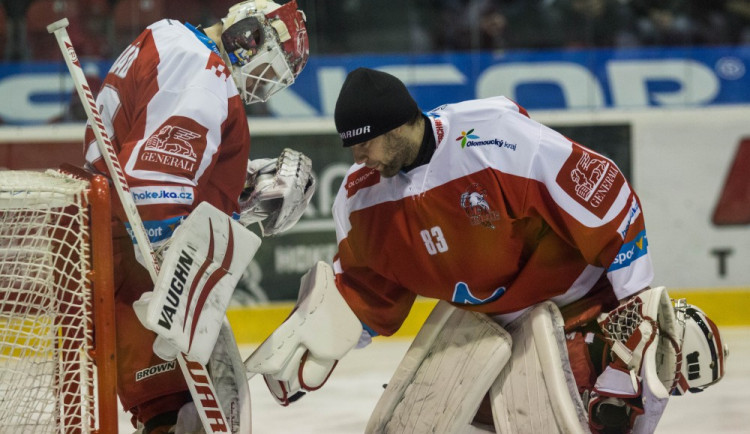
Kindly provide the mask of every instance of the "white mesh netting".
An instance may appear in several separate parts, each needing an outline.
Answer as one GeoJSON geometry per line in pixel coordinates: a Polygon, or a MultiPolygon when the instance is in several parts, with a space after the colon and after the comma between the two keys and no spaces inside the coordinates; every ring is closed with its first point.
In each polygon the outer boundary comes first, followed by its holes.
{"type": "Polygon", "coordinates": [[[75,179],[54,171],[45,172],[1,171],[0,176],[0,433],[51,433],[86,432],[91,425],[95,405],[94,388],[94,366],[91,355],[92,329],[92,301],[88,279],[89,263],[88,216],[85,199],[88,182],[75,179]]]}

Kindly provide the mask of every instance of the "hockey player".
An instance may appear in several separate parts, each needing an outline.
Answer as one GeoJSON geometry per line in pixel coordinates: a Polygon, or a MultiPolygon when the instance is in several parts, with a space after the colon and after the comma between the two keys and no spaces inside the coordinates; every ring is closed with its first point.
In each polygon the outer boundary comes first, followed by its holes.
{"type": "MultiPolygon", "coordinates": [[[[260,220],[264,235],[274,234],[287,229],[299,219],[312,194],[314,185],[308,158],[288,149],[278,159],[249,162],[250,138],[244,104],[267,101],[271,96],[292,84],[305,65],[308,55],[308,42],[304,15],[294,0],[283,5],[270,1],[259,0],[237,3],[221,21],[205,29],[169,19],[160,20],[146,28],[119,56],[107,74],[97,100],[103,123],[116,149],[140,215],[154,248],[166,245],[181,222],[201,203],[207,202],[225,214],[246,223],[260,220]],[[278,174],[275,169],[291,164],[301,170],[278,174]],[[267,187],[274,189],[272,201],[263,195],[267,187]],[[283,176],[289,178],[287,183],[276,182],[283,176]]],[[[126,218],[119,203],[115,203],[114,241],[118,370],[118,394],[124,408],[131,412],[134,424],[143,425],[143,433],[161,433],[173,428],[179,411],[191,398],[182,374],[174,361],[164,361],[153,354],[154,333],[142,327],[133,309],[133,303],[154,287],[150,276],[137,261],[126,218]]],[[[107,175],[107,171],[89,127],[85,135],[87,169],[107,175]]]]}
{"type": "MultiPolygon", "coordinates": [[[[355,345],[359,320],[365,342],[374,336],[397,332],[418,295],[438,299],[461,309],[486,314],[503,326],[519,321],[536,305],[548,303],[554,315],[564,314],[567,346],[562,321],[545,329],[559,336],[560,354],[567,361],[556,369],[570,371],[577,387],[570,397],[574,431],[557,423],[560,432],[652,432],[671,392],[689,377],[701,388],[722,378],[724,352],[717,329],[698,308],[675,310],[662,287],[650,289],[653,273],[641,202],[617,166],[609,159],[530,119],[525,110],[504,96],[447,104],[423,114],[401,81],[385,72],[362,68],[352,71],[344,82],[335,109],[335,124],[345,147],[351,148],[355,163],[346,175],[333,207],[339,249],[330,272],[321,263],[303,280],[297,310],[269,339],[273,346],[264,344],[245,362],[250,371],[264,374],[271,391],[283,404],[295,399],[297,391],[320,388],[338,358],[355,345]],[[318,319],[320,306],[328,306],[324,292],[343,295],[344,307],[334,307],[335,326],[318,319]],[[706,365],[686,376],[689,362],[679,355],[684,335],[706,365]],[[337,334],[321,343],[321,332],[337,334]],[[295,324],[304,330],[298,338],[294,333],[295,324]]],[[[421,432],[400,414],[401,432],[421,432]]],[[[566,385],[550,386],[554,372],[546,372],[547,389],[565,389],[566,385]]],[[[511,432],[555,432],[518,426],[511,432]]],[[[530,354],[520,345],[513,348],[513,358],[530,354]]],[[[524,400],[504,398],[507,407],[524,400]]],[[[437,387],[432,395],[445,393],[450,387],[437,387]]],[[[418,408],[434,409],[421,400],[418,408]]],[[[541,418],[527,407],[522,412],[541,418]]],[[[432,378],[438,386],[446,377],[432,378]]],[[[462,336],[462,347],[472,348],[462,336]]],[[[431,425],[430,432],[445,432],[431,425]]],[[[440,409],[426,418],[436,419],[440,409]]],[[[420,376],[420,386],[430,381],[420,376]]],[[[519,334],[511,334],[514,345],[519,334]]]]}

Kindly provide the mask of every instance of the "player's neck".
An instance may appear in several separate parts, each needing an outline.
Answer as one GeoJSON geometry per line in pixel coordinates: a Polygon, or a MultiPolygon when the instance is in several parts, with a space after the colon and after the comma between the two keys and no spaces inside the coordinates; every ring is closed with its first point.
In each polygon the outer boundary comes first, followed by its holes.
{"type": "Polygon", "coordinates": [[[211,39],[215,42],[220,52],[223,52],[223,44],[221,38],[221,33],[223,29],[223,25],[219,22],[204,29],[204,33],[211,39]]]}

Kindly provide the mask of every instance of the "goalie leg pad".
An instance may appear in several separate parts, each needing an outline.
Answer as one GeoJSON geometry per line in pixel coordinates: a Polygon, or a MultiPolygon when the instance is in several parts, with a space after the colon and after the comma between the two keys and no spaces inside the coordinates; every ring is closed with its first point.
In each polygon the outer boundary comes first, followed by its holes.
{"type": "MultiPolygon", "coordinates": [[[[225,320],[220,331],[219,336],[207,366],[208,371],[217,392],[217,396],[227,420],[229,432],[233,434],[251,434],[251,413],[249,384],[241,357],[230,324],[225,320]]],[[[194,403],[190,402],[180,409],[175,430],[175,434],[187,434],[203,432],[203,426],[194,403]]]]}
{"type": "Polygon", "coordinates": [[[499,433],[535,432],[544,433],[588,433],[588,417],[578,392],[568,358],[562,317],[554,302],[544,302],[534,307],[506,326],[513,340],[513,351],[509,362],[491,386],[490,391],[495,427],[499,433]]]}
{"type": "Polygon", "coordinates": [[[510,335],[486,315],[458,309],[441,300],[437,305],[416,337],[387,386],[367,424],[366,433],[393,433],[416,432],[461,433],[470,431],[472,420],[491,383],[497,376],[510,357],[511,345],[510,335]]]}

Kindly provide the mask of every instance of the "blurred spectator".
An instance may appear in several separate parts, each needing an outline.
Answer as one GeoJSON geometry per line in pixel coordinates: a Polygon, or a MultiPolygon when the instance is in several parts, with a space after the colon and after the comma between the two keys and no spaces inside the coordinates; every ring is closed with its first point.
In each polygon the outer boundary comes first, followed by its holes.
{"type": "Polygon", "coordinates": [[[434,36],[435,45],[442,49],[451,50],[496,49],[508,48],[507,34],[508,22],[505,11],[511,1],[497,0],[448,0],[441,2],[437,24],[435,27],[434,36]]]}
{"type": "MultiPolygon", "coordinates": [[[[608,47],[740,44],[750,44],[750,0],[381,0],[298,0],[305,5],[311,37],[311,52],[322,54],[369,53],[421,53],[435,51],[608,47]]],[[[166,16],[193,24],[213,24],[235,0],[0,0],[8,20],[0,28],[0,54],[4,60],[57,59],[57,48],[46,33],[46,25],[62,15],[70,19],[69,33],[81,57],[109,58],[120,51],[145,24],[154,21],[154,16],[166,16]]]]}
{"type": "Polygon", "coordinates": [[[558,8],[563,29],[563,46],[571,48],[584,47],[626,47],[638,45],[632,12],[627,5],[618,0],[563,0],[555,2],[554,7],[558,8]]]}
{"type": "Polygon", "coordinates": [[[505,14],[508,20],[507,38],[509,47],[539,49],[559,47],[564,39],[562,21],[558,10],[552,6],[555,0],[516,0],[507,2],[507,8],[505,14]]]}
{"type": "Polygon", "coordinates": [[[661,46],[678,45],[689,45],[693,39],[693,27],[689,16],[687,0],[631,0],[630,4],[636,15],[636,25],[638,32],[638,39],[642,45],[657,45],[661,46]]]}
{"type": "Polygon", "coordinates": [[[750,44],[750,0],[726,0],[725,5],[725,11],[726,17],[733,34],[732,42],[742,44],[750,44]]]}
{"type": "Polygon", "coordinates": [[[6,48],[4,58],[12,61],[26,59],[26,53],[24,49],[26,45],[25,32],[25,14],[32,0],[0,0],[5,11],[6,15],[6,48]]]}

